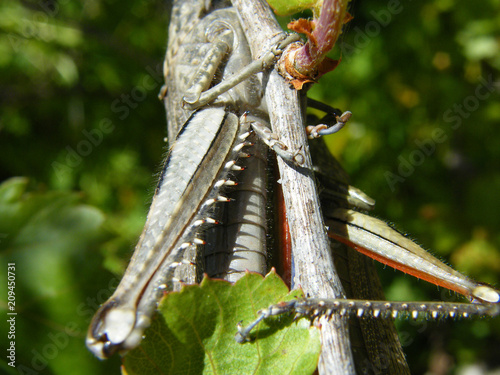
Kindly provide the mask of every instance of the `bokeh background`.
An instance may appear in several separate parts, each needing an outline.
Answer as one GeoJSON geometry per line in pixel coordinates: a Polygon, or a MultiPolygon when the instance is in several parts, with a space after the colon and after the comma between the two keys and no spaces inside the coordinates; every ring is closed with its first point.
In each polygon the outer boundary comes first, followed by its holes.
{"type": "MultiPolygon", "coordinates": [[[[16,263],[16,371],[2,358],[0,372],[8,374],[119,374],[120,360],[98,361],[84,347],[85,332],[93,312],[114,289],[142,229],[164,152],[165,112],[157,97],[162,78],[161,68],[167,39],[168,5],[165,1],[10,1],[0,3],[0,182],[0,310],[6,317],[7,302],[6,263],[16,263]]],[[[328,137],[327,144],[351,176],[352,183],[377,200],[375,215],[391,222],[448,263],[475,278],[500,287],[500,136],[497,130],[500,119],[500,1],[460,2],[452,0],[392,1],[352,1],[352,19],[331,56],[342,59],[341,65],[311,89],[310,96],[353,113],[352,121],[340,133],[328,137]]],[[[463,373],[473,368],[485,373],[500,369],[500,323],[499,318],[440,323],[397,321],[413,374],[463,373]]],[[[380,272],[389,299],[457,300],[457,296],[380,266],[380,272]]],[[[3,349],[8,347],[6,319],[2,318],[0,340],[3,349]]]]}

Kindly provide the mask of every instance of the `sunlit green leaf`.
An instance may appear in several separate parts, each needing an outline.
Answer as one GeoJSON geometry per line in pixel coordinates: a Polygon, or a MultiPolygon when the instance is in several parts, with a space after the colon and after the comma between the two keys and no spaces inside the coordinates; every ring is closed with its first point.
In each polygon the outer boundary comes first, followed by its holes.
{"type": "Polygon", "coordinates": [[[250,373],[267,374],[273,373],[288,374],[311,374],[316,368],[320,350],[319,331],[311,326],[306,318],[293,323],[292,316],[279,319],[271,319],[259,325],[253,335],[254,341],[243,344],[237,344],[235,338],[237,322],[242,321],[247,324],[257,317],[257,311],[279,301],[301,296],[297,291],[290,294],[281,279],[273,271],[265,278],[259,275],[247,274],[234,285],[224,281],[205,279],[200,286],[186,286],[181,292],[167,295],[161,304],[160,313],[154,321],[152,327],[146,331],[146,338],[141,346],[126,356],[125,367],[127,375],[156,374],[159,370],[164,374],[246,374],[250,373]]]}

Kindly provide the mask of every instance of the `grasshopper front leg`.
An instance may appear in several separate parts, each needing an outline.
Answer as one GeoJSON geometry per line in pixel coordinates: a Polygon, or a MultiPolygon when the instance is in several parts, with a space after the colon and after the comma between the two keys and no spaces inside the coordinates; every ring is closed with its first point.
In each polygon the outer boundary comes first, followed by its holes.
{"type": "Polygon", "coordinates": [[[334,134],[342,129],[353,115],[350,111],[343,112],[330,106],[310,98],[308,98],[307,103],[309,107],[321,110],[327,114],[321,119],[320,124],[316,125],[310,125],[305,128],[309,139],[314,139],[322,136],[334,134]]]}

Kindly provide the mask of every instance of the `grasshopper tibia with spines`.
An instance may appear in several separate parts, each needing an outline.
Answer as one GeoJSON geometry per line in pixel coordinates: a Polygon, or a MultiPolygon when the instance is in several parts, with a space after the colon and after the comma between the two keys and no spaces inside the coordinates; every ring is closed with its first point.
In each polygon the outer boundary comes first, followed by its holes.
{"type": "Polygon", "coordinates": [[[259,316],[244,328],[240,322],[237,327],[238,331],[235,337],[236,342],[243,343],[250,340],[249,335],[259,322],[270,317],[291,313],[295,313],[297,317],[310,317],[314,318],[325,315],[330,316],[337,314],[344,316],[355,316],[359,318],[395,318],[399,316],[405,317],[433,319],[456,318],[466,318],[474,316],[484,317],[482,316],[494,317],[500,314],[500,305],[487,303],[452,303],[429,301],[431,302],[407,302],[369,301],[346,299],[329,299],[310,298],[293,300],[272,305],[258,312],[259,316]]]}

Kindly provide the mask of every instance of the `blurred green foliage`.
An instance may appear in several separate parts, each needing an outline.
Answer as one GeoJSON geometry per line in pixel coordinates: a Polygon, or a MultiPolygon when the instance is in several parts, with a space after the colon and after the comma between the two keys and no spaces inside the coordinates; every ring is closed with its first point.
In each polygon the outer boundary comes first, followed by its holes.
{"type": "MultiPolygon", "coordinates": [[[[9,181],[0,190],[0,275],[6,275],[6,262],[17,262],[17,364],[25,366],[24,373],[57,374],[119,374],[119,359],[100,363],[84,347],[84,335],[93,309],[108,296],[126,264],[143,225],[164,149],[165,113],[156,97],[161,85],[161,70],[167,35],[168,7],[164,2],[94,0],[82,2],[13,0],[0,3],[0,69],[2,73],[0,129],[0,181],[9,181]],[[19,175],[29,179],[9,180],[19,175]]],[[[341,132],[326,139],[330,148],[351,175],[353,183],[378,200],[376,215],[394,222],[437,255],[477,279],[500,286],[500,137],[495,129],[500,119],[500,24],[499,1],[463,2],[448,0],[409,2],[365,0],[351,3],[352,19],[331,57],[342,57],[341,65],[312,88],[310,96],[354,113],[351,123],[341,132]]],[[[406,353],[414,373],[424,373],[446,361],[451,372],[473,361],[491,367],[498,367],[500,327],[498,319],[412,326],[409,322],[401,322],[406,353]]],[[[389,299],[454,299],[448,293],[388,270],[382,270],[389,299]]],[[[0,308],[6,309],[6,287],[2,277],[0,308]]],[[[17,374],[2,358],[2,371],[17,374]]],[[[7,345],[6,335],[2,333],[0,343],[7,345]]]]}

